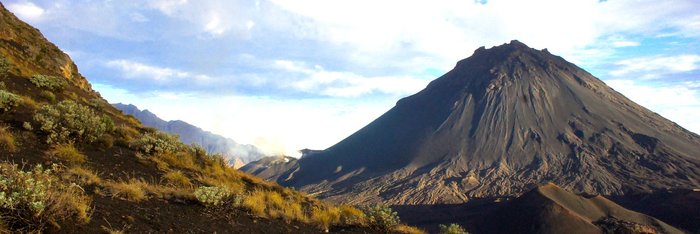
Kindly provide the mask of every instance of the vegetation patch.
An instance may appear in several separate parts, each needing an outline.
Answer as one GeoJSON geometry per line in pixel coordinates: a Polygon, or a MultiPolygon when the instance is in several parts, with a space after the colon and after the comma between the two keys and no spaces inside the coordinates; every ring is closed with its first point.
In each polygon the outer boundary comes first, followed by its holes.
{"type": "Polygon", "coordinates": [[[56,76],[44,75],[35,75],[30,78],[30,82],[33,83],[36,87],[40,88],[44,88],[55,91],[59,91],[64,89],[66,87],[67,83],[65,78],[56,76]]]}
{"type": "Polygon", "coordinates": [[[61,180],[56,175],[61,169],[55,165],[49,170],[40,165],[35,166],[32,170],[26,171],[19,169],[17,165],[2,163],[0,167],[0,219],[11,230],[17,232],[39,232],[47,228],[49,223],[56,227],[59,221],[71,220],[86,224],[90,219],[90,200],[78,185],[61,180]]]}
{"type": "Polygon", "coordinates": [[[216,206],[223,203],[224,199],[232,194],[228,189],[220,187],[211,187],[205,186],[196,189],[194,194],[198,201],[207,206],[216,206]]]}
{"type": "Polygon", "coordinates": [[[16,107],[21,103],[22,103],[22,100],[20,96],[4,90],[0,90],[0,110],[4,111],[5,112],[9,111],[16,107]]]}
{"type": "Polygon", "coordinates": [[[110,117],[98,115],[88,107],[69,100],[65,100],[55,105],[44,105],[34,114],[34,119],[40,127],[41,131],[47,134],[46,142],[50,144],[55,143],[90,143],[95,141],[103,134],[114,131],[114,125],[110,117]]]}
{"type": "Polygon", "coordinates": [[[141,137],[133,141],[132,148],[141,152],[152,155],[160,153],[170,153],[182,151],[187,146],[180,142],[178,136],[169,134],[156,130],[152,130],[154,131],[144,133],[141,137]]]}
{"type": "Polygon", "coordinates": [[[460,225],[453,223],[448,225],[440,224],[439,227],[439,233],[442,234],[468,234],[460,225]]]}
{"type": "Polygon", "coordinates": [[[390,207],[383,205],[376,205],[372,206],[364,207],[363,210],[370,225],[388,230],[400,223],[400,219],[397,212],[393,211],[390,207]]]}

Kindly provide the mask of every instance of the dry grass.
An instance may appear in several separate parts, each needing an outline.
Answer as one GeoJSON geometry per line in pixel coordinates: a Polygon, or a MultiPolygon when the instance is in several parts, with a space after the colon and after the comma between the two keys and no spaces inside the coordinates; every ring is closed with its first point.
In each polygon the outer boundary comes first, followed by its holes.
{"type": "Polygon", "coordinates": [[[133,179],[127,182],[123,181],[117,182],[109,182],[105,183],[105,187],[109,190],[113,197],[117,197],[125,199],[134,202],[138,202],[147,199],[146,193],[142,187],[142,181],[133,179]]]}
{"type": "Polygon", "coordinates": [[[421,229],[415,227],[404,225],[400,224],[402,225],[396,225],[396,226],[392,228],[392,231],[396,233],[409,234],[426,234],[427,232],[421,229]]]}
{"type": "Polygon", "coordinates": [[[322,229],[326,231],[331,227],[329,226],[339,223],[340,219],[340,210],[336,207],[329,207],[325,209],[318,208],[314,207],[312,211],[311,217],[311,221],[316,224],[322,229]]]}
{"type": "Polygon", "coordinates": [[[184,187],[191,187],[192,183],[188,177],[181,171],[177,170],[173,171],[171,171],[162,176],[169,183],[173,185],[184,187]]]}
{"type": "Polygon", "coordinates": [[[267,206],[265,200],[265,192],[260,190],[256,190],[251,193],[243,198],[242,206],[247,209],[254,215],[261,217],[266,217],[266,210],[267,206]]]}
{"type": "Polygon", "coordinates": [[[38,106],[37,102],[30,97],[28,96],[22,96],[22,104],[26,107],[32,110],[36,110],[38,107],[38,106]]]}
{"type": "Polygon", "coordinates": [[[17,151],[16,141],[14,136],[10,131],[8,127],[4,126],[0,126],[0,149],[2,149],[8,152],[12,153],[17,151]]]}
{"type": "Polygon", "coordinates": [[[102,180],[94,171],[84,168],[76,166],[67,170],[64,174],[66,178],[73,181],[77,181],[81,185],[96,185],[101,184],[102,180]]]}
{"type": "Polygon", "coordinates": [[[340,223],[347,225],[365,225],[366,216],[365,216],[364,212],[352,206],[346,205],[342,205],[338,207],[340,214],[340,223]]]}
{"type": "Polygon", "coordinates": [[[76,165],[83,164],[86,160],[86,156],[76,149],[73,145],[69,144],[61,144],[52,147],[46,154],[49,159],[62,161],[67,163],[71,165],[76,165]]]}
{"type": "Polygon", "coordinates": [[[123,125],[116,127],[114,133],[117,138],[116,144],[117,143],[123,146],[129,146],[130,142],[132,142],[135,138],[139,136],[140,134],[137,130],[131,127],[123,125]]]}
{"type": "Polygon", "coordinates": [[[195,170],[199,168],[198,167],[195,162],[194,157],[190,154],[186,152],[179,152],[175,153],[168,152],[164,153],[155,155],[161,160],[174,167],[185,169],[195,170]]]}

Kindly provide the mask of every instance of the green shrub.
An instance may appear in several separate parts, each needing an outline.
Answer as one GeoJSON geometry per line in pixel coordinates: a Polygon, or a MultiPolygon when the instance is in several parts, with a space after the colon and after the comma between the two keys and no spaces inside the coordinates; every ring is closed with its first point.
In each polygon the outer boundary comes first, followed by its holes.
{"type": "Polygon", "coordinates": [[[46,142],[50,144],[55,143],[66,143],[81,142],[90,143],[95,141],[105,133],[113,131],[114,126],[110,118],[106,116],[99,116],[87,107],[69,100],[65,100],[55,105],[44,105],[34,114],[34,119],[40,127],[40,130],[48,135],[46,142]]]}
{"type": "Polygon", "coordinates": [[[15,107],[17,107],[22,101],[21,97],[20,96],[4,90],[0,90],[0,110],[5,111],[9,111],[15,107]]]}
{"type": "Polygon", "coordinates": [[[442,224],[439,225],[439,229],[440,229],[439,233],[442,234],[468,234],[460,225],[453,223],[451,224],[449,224],[449,226],[442,224]]]}
{"type": "Polygon", "coordinates": [[[44,99],[50,103],[55,103],[56,101],[56,97],[53,92],[52,92],[48,90],[45,90],[40,92],[39,96],[44,99]]]}
{"type": "Polygon", "coordinates": [[[64,78],[55,76],[45,75],[35,75],[30,78],[30,82],[32,83],[39,88],[46,88],[50,90],[57,91],[63,90],[67,84],[66,80],[64,78]]]}
{"type": "Polygon", "coordinates": [[[84,193],[81,188],[74,184],[62,182],[55,174],[60,168],[45,169],[39,164],[30,171],[22,171],[14,164],[0,164],[0,220],[8,225],[17,232],[40,232],[50,223],[54,224],[58,221],[73,219],[83,223],[89,222],[90,206],[89,198],[84,193]]]}
{"type": "Polygon", "coordinates": [[[135,149],[144,152],[144,153],[153,155],[161,153],[167,153],[178,152],[183,150],[187,148],[184,144],[179,141],[179,136],[173,135],[158,131],[154,132],[147,132],[143,134],[140,138],[133,141],[131,145],[135,149]]]}
{"type": "Polygon", "coordinates": [[[228,189],[221,187],[214,187],[204,186],[196,189],[194,194],[198,201],[207,206],[216,206],[222,203],[226,197],[232,194],[228,189]]]}
{"type": "Polygon", "coordinates": [[[370,225],[376,226],[381,228],[388,229],[400,223],[400,219],[397,212],[393,211],[390,207],[383,205],[378,205],[374,206],[365,207],[363,210],[368,221],[370,225]]]}

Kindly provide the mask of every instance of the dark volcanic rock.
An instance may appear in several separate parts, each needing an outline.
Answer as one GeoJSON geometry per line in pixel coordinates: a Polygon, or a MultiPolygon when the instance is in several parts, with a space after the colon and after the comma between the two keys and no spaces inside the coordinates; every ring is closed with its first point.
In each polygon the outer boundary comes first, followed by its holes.
{"type": "Polygon", "coordinates": [[[459,62],[454,69],[432,82],[421,92],[398,101],[395,107],[359,131],[324,151],[301,159],[289,171],[270,173],[260,169],[256,173],[284,175],[271,177],[281,184],[295,187],[323,198],[357,204],[368,203],[414,204],[461,203],[473,197],[517,196],[541,183],[552,181],[570,191],[614,195],[678,187],[689,188],[700,187],[700,137],[693,133],[631,101],[582,69],[546,51],[536,50],[516,41],[489,49],[480,48],[470,57],[459,62]]]}

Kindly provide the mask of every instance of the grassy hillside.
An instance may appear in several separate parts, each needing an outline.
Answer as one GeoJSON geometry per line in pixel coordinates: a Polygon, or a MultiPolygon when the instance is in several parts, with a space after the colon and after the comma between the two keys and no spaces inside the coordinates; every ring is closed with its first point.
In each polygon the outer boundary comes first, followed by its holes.
{"type": "Polygon", "coordinates": [[[175,137],[141,125],[135,118],[123,115],[93,91],[85,78],[80,75],[70,58],[42,36],[40,32],[15,17],[0,4],[0,232],[33,232],[37,231],[58,232],[176,232],[307,233],[333,231],[355,233],[390,232],[420,232],[409,227],[399,225],[397,217],[388,210],[376,207],[362,211],[354,207],[333,205],[231,168],[217,155],[209,155],[200,147],[183,144],[175,137]]]}

